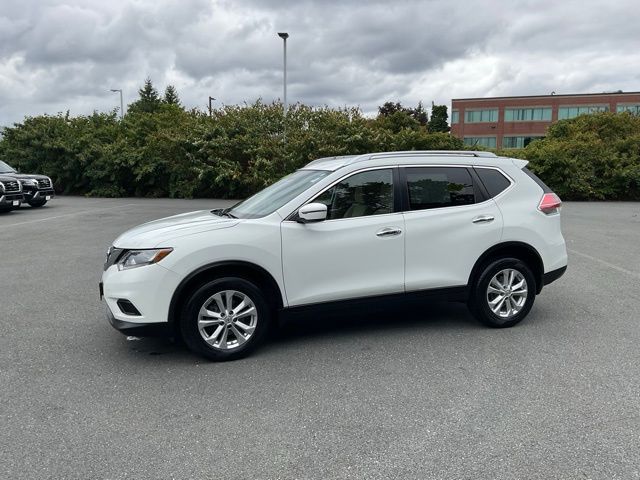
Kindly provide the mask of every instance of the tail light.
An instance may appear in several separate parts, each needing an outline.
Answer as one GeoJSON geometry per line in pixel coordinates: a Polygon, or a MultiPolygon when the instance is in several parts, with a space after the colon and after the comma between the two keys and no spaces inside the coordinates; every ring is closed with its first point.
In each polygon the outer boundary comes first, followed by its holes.
{"type": "Polygon", "coordinates": [[[558,213],[562,204],[561,199],[554,193],[545,193],[541,199],[537,209],[548,215],[558,213]]]}

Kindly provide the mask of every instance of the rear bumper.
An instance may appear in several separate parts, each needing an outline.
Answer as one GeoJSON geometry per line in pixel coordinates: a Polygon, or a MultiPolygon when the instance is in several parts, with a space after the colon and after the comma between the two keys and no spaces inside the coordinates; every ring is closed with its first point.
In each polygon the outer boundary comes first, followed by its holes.
{"type": "Polygon", "coordinates": [[[558,279],[566,272],[567,266],[568,265],[566,265],[562,267],[551,271],[544,274],[543,277],[543,285],[547,285],[553,282],[558,279]]]}

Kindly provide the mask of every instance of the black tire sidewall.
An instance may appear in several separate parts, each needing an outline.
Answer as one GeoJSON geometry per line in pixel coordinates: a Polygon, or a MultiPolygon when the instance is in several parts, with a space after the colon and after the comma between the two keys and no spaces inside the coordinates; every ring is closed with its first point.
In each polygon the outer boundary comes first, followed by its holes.
{"type": "Polygon", "coordinates": [[[504,328],[514,326],[525,318],[531,309],[535,300],[536,286],[536,280],[530,268],[521,260],[514,258],[503,258],[490,263],[485,267],[475,283],[470,298],[470,302],[471,310],[482,323],[488,326],[496,328],[504,328]],[[489,283],[495,274],[506,268],[510,268],[519,271],[524,277],[527,283],[528,295],[524,306],[518,314],[506,321],[491,311],[486,298],[486,294],[489,283]]]}
{"type": "Polygon", "coordinates": [[[47,202],[45,199],[44,201],[30,202],[28,202],[31,207],[38,208],[44,206],[47,202]]]}
{"type": "Polygon", "coordinates": [[[221,361],[239,359],[249,354],[260,344],[271,323],[271,311],[268,304],[259,288],[249,281],[235,277],[225,277],[208,282],[196,290],[187,302],[181,318],[180,327],[181,335],[185,343],[191,350],[212,360],[221,361]],[[253,302],[257,310],[258,320],[254,333],[246,343],[236,349],[225,351],[218,350],[207,344],[200,334],[197,323],[199,310],[207,298],[222,290],[235,290],[248,296],[253,302]]]}

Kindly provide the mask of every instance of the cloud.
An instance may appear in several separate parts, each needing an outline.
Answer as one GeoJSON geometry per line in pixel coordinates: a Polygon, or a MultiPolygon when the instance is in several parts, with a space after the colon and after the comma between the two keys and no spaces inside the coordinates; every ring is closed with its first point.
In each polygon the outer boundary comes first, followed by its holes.
{"type": "Polygon", "coordinates": [[[614,90],[638,90],[640,38],[636,31],[640,16],[635,0],[603,1],[547,0],[481,1],[401,0],[396,1],[220,0],[111,0],[105,3],[80,0],[5,0],[0,15],[0,125],[7,125],[28,115],[71,110],[72,115],[115,108],[119,101],[109,88],[123,88],[126,101],[133,102],[144,79],[149,75],[160,90],[169,83],[176,84],[184,104],[204,108],[210,95],[227,104],[264,98],[267,102],[282,96],[282,41],[275,32],[288,31],[288,101],[330,106],[357,105],[370,114],[385,100],[399,100],[408,104],[437,102],[449,104],[451,98],[475,96],[559,93],[614,90]]]}

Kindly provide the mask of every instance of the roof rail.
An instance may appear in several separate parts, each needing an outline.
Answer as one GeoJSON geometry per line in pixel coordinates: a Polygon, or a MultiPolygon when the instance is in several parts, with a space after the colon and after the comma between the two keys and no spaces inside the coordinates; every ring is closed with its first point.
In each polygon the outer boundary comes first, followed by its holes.
{"type": "Polygon", "coordinates": [[[461,156],[484,157],[497,157],[496,153],[485,151],[457,150],[427,150],[425,151],[413,151],[385,152],[371,154],[368,158],[371,159],[383,157],[413,156],[420,156],[435,155],[440,156],[444,155],[449,156],[461,156]]]}

